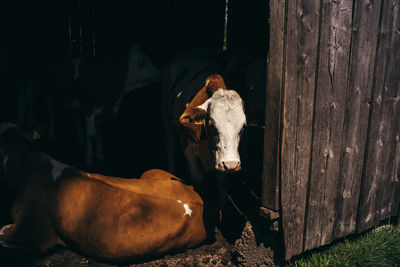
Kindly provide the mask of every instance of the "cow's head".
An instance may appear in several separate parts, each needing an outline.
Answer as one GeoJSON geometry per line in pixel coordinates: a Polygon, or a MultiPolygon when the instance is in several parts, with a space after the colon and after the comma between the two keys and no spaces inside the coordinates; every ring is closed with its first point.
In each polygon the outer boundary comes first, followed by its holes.
{"type": "Polygon", "coordinates": [[[246,124],[246,118],[242,99],[236,91],[220,88],[213,92],[213,95],[202,104],[190,110],[181,120],[181,124],[187,128],[191,134],[192,139],[195,142],[199,140],[204,130],[215,165],[216,171],[229,172],[234,172],[241,169],[241,162],[238,150],[241,137],[244,128],[246,124]]]}
{"type": "Polygon", "coordinates": [[[160,78],[160,70],[155,66],[147,55],[143,51],[139,46],[133,45],[130,48],[129,56],[127,64],[128,70],[124,89],[125,93],[129,92],[138,88],[141,88],[150,84],[158,82],[160,78]]]}

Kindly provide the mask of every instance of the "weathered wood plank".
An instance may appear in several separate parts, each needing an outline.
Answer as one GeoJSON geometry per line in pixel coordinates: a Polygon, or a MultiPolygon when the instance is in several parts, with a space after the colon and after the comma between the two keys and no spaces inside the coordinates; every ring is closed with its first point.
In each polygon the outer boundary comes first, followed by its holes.
{"type": "Polygon", "coordinates": [[[318,39],[318,32],[320,1],[287,1],[287,17],[285,52],[285,68],[284,101],[282,143],[282,158],[281,189],[282,217],[287,258],[302,252],[303,237],[307,190],[309,175],[312,129],[313,111],[318,39]]]}
{"type": "Polygon", "coordinates": [[[315,112],[314,117],[312,153],[312,166],[310,176],[308,208],[306,219],[305,250],[307,250],[327,244],[332,241],[335,212],[335,201],[337,194],[340,152],[346,95],[348,68],[348,60],[350,52],[352,13],[353,1],[336,1],[322,0],[321,25],[318,76],[315,100],[315,112]]]}
{"type": "Polygon", "coordinates": [[[398,177],[398,144],[399,127],[400,109],[398,104],[399,100],[399,86],[400,68],[397,66],[400,61],[400,40],[398,30],[400,20],[399,11],[399,3],[396,1],[385,1],[383,6],[382,15],[382,21],[380,31],[378,47],[378,54],[375,73],[375,77],[371,115],[369,130],[369,134],[364,177],[361,192],[357,231],[363,231],[376,225],[382,220],[397,214],[400,184],[398,177]]]}
{"type": "Polygon", "coordinates": [[[283,50],[284,46],[285,1],[283,0],[270,2],[270,9],[272,16],[270,22],[270,37],[269,50],[267,62],[267,77],[266,100],[264,143],[263,173],[262,194],[261,202],[263,206],[273,210],[279,210],[279,169],[280,159],[279,150],[280,144],[281,112],[281,93],[283,89],[283,64],[284,54],[283,50]]]}
{"type": "MultiPolygon", "coordinates": [[[[396,187],[393,194],[393,200],[392,200],[390,208],[391,212],[390,216],[396,216],[397,214],[399,221],[400,219],[400,187],[398,184],[400,180],[400,120],[398,120],[395,129],[397,129],[393,142],[395,144],[393,144],[396,148],[394,151],[394,158],[392,162],[391,171],[391,173],[392,181],[397,183],[396,187]]],[[[398,118],[400,117],[399,110],[399,103],[397,100],[397,113],[396,117],[398,118]]],[[[399,85],[398,90],[397,99],[399,99],[400,97],[400,87],[399,85]]]]}
{"type": "MultiPolygon", "coordinates": [[[[390,126],[392,127],[391,131],[387,130],[390,135],[388,145],[390,149],[388,166],[385,169],[385,175],[386,181],[385,185],[386,190],[383,195],[380,207],[383,209],[388,201],[389,205],[386,210],[381,215],[380,221],[388,217],[397,215],[400,201],[400,181],[399,183],[400,174],[400,107],[399,103],[400,99],[400,69],[397,64],[400,60],[400,2],[396,1],[385,1],[383,8],[383,19],[381,33],[382,42],[389,42],[384,51],[378,51],[380,58],[385,58],[385,63],[387,66],[386,71],[385,84],[381,87],[384,89],[383,106],[383,110],[381,118],[385,120],[389,120],[390,126]]],[[[378,96],[375,102],[380,100],[378,96]]]]}
{"type": "MultiPolygon", "coordinates": [[[[390,171],[389,188],[391,188],[393,192],[391,192],[392,196],[390,203],[389,209],[390,213],[389,216],[397,216],[400,218],[400,187],[399,183],[400,179],[400,120],[397,120],[394,129],[396,129],[393,138],[393,142],[392,146],[396,148],[392,150],[394,155],[389,157],[393,160],[391,160],[389,169],[390,171]],[[390,187],[394,184],[392,188],[390,187]]],[[[400,113],[399,102],[397,101],[397,113],[396,118],[400,118],[400,113]]],[[[400,85],[398,88],[397,100],[398,99],[400,98],[400,85]]],[[[382,216],[381,220],[386,218],[387,216],[383,218],[382,216]]]]}
{"type": "Polygon", "coordinates": [[[381,1],[359,0],[361,1],[354,1],[353,14],[353,31],[349,64],[348,87],[346,95],[345,119],[341,149],[341,156],[339,166],[340,171],[339,176],[338,192],[336,204],[336,220],[334,228],[334,234],[335,238],[353,233],[356,227],[357,211],[361,183],[366,139],[367,135],[369,112],[369,102],[371,98],[376,49],[381,1]]]}

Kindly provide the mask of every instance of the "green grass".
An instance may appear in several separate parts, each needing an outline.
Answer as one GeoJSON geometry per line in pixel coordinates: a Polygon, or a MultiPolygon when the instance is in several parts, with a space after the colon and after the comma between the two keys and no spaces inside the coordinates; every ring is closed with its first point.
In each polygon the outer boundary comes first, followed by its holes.
{"type": "Polygon", "coordinates": [[[325,251],[312,253],[311,255],[288,263],[285,267],[291,267],[314,266],[318,267],[323,266],[358,266],[362,267],[366,266],[377,267],[387,267],[400,266],[400,226],[385,226],[367,233],[357,238],[345,240],[334,245],[325,251]]]}

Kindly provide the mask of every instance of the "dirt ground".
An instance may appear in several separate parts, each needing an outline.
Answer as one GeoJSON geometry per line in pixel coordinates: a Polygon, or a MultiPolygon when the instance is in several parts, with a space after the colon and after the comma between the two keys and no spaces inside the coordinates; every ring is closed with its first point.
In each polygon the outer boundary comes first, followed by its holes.
{"type": "MultiPolygon", "coordinates": [[[[218,229],[216,235],[215,241],[209,244],[205,244],[197,248],[188,250],[183,252],[171,255],[167,255],[161,258],[140,262],[133,263],[125,265],[117,265],[120,266],[192,266],[237,266],[232,262],[231,255],[232,245],[227,242],[218,229]]],[[[90,266],[97,267],[107,267],[116,266],[97,261],[93,259],[67,249],[59,247],[52,252],[45,255],[40,255],[30,252],[25,252],[13,249],[5,248],[0,248],[0,266],[6,267],[17,267],[21,266],[44,267],[90,266]]]]}

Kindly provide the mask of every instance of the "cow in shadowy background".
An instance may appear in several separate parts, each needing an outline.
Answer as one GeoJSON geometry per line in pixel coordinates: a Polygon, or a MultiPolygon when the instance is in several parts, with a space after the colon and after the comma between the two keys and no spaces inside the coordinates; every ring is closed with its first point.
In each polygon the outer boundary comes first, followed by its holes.
{"type": "MultiPolygon", "coordinates": [[[[19,105],[18,114],[18,125],[23,128],[28,128],[42,124],[46,125],[49,132],[48,137],[53,140],[57,139],[54,143],[61,147],[57,150],[65,151],[84,150],[84,158],[76,157],[72,159],[74,164],[89,169],[95,169],[104,164],[105,151],[103,141],[105,132],[109,122],[119,114],[121,104],[130,93],[139,89],[143,90],[159,81],[160,73],[158,69],[138,45],[131,45],[127,57],[120,54],[109,56],[85,56],[72,59],[67,58],[49,60],[36,75],[32,75],[35,79],[29,80],[20,87],[18,101],[19,105]]],[[[51,145],[50,149],[56,150],[51,145]]]]}

